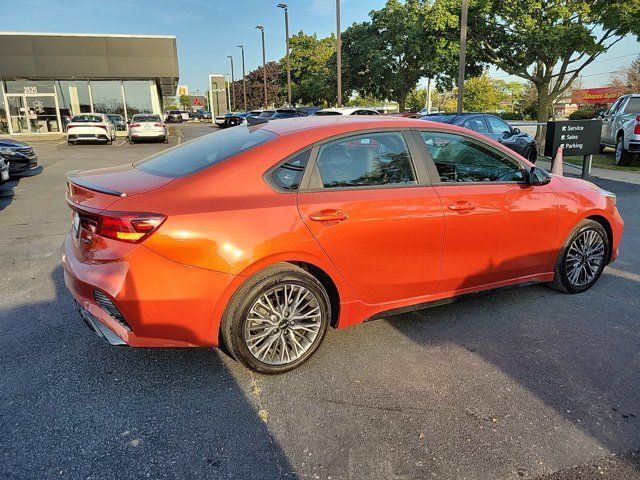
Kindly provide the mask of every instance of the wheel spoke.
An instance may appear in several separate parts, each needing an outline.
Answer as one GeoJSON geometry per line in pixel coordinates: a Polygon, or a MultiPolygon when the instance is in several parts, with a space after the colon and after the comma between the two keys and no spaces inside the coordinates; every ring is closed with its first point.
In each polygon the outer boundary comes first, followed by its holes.
{"type": "Polygon", "coordinates": [[[583,286],[588,284],[596,278],[601,270],[604,262],[605,247],[604,240],[599,232],[595,230],[590,229],[582,232],[575,238],[569,247],[565,259],[565,267],[568,281],[575,286],[583,286]]]}

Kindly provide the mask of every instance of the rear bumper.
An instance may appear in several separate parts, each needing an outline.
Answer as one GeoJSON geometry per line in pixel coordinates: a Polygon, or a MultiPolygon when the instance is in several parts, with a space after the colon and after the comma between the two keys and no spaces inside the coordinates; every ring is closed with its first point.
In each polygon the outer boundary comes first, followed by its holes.
{"type": "Polygon", "coordinates": [[[97,336],[111,345],[115,346],[126,345],[126,342],[117,335],[98,319],[98,318],[91,314],[88,310],[84,308],[76,301],[76,306],[82,319],[90,330],[97,335],[97,336]]]}
{"type": "Polygon", "coordinates": [[[105,142],[110,140],[109,136],[105,132],[104,134],[90,133],[83,133],[79,134],[67,134],[67,140],[72,142],[91,141],[103,141],[105,142]]]}
{"type": "Polygon", "coordinates": [[[122,343],[135,347],[169,347],[216,346],[220,319],[214,317],[214,308],[236,276],[228,274],[182,265],[167,259],[141,245],[125,258],[107,262],[81,261],[75,255],[72,237],[68,234],[62,246],[62,264],[64,268],[65,284],[81,308],[104,335],[103,327],[121,339],[122,343]],[[96,302],[96,291],[108,298],[124,317],[125,323],[113,317],[96,302]]]}
{"type": "Polygon", "coordinates": [[[149,131],[139,130],[135,130],[129,132],[129,137],[134,138],[167,138],[167,132],[163,130],[153,130],[149,131]]]}

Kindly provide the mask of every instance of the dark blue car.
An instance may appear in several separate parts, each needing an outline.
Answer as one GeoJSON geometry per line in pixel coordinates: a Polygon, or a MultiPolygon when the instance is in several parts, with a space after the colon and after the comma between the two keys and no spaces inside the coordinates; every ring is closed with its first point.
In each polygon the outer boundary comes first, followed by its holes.
{"type": "Polygon", "coordinates": [[[436,114],[431,114],[420,117],[423,120],[455,125],[470,129],[482,135],[492,138],[507,147],[524,157],[533,163],[537,160],[538,151],[538,147],[534,138],[517,128],[512,127],[499,117],[495,115],[479,113],[469,113],[455,114],[440,113],[436,114]]]}
{"type": "Polygon", "coordinates": [[[38,158],[33,147],[23,142],[11,139],[0,139],[0,154],[9,164],[9,171],[11,175],[19,175],[33,172],[38,166],[38,158]]]}

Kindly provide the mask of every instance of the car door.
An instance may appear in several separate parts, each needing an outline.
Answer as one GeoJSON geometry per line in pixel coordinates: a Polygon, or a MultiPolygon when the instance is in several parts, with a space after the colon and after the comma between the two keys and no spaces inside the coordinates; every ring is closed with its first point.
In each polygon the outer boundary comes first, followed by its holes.
{"type": "Polygon", "coordinates": [[[603,114],[602,119],[603,124],[602,125],[601,142],[608,145],[612,145],[615,143],[615,139],[613,137],[613,123],[617,110],[626,99],[626,97],[621,97],[603,114]]]}
{"type": "Polygon", "coordinates": [[[442,261],[443,277],[438,293],[459,292],[498,285],[503,282],[551,271],[552,252],[557,233],[559,216],[556,196],[549,185],[533,186],[525,182],[524,165],[509,154],[475,138],[461,134],[428,130],[423,130],[415,135],[427,159],[434,187],[442,202],[445,219],[445,236],[442,261]]]}
{"type": "Polygon", "coordinates": [[[434,189],[426,183],[427,175],[425,162],[415,162],[410,153],[409,144],[415,153],[415,143],[411,136],[400,131],[377,131],[367,133],[349,134],[316,146],[298,195],[298,206],[301,217],[323,249],[358,297],[367,304],[377,304],[429,295],[436,292],[440,279],[441,252],[444,230],[444,219],[440,200],[434,189]]]}

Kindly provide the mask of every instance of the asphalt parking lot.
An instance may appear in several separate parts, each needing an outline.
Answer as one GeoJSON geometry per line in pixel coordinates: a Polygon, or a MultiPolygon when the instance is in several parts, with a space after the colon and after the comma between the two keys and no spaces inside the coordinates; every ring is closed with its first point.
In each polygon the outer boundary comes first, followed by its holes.
{"type": "MultiPolygon", "coordinates": [[[[606,270],[600,282],[586,294],[570,296],[539,286],[520,288],[330,332],[320,350],[303,366],[282,376],[268,377],[253,374],[218,350],[197,349],[167,350],[116,348],[102,343],[82,323],[64,286],[58,250],[71,221],[64,199],[64,172],[132,162],[168,147],[162,143],[132,145],[119,141],[112,145],[68,145],[60,141],[33,142],[44,168],[41,174],[0,186],[0,478],[168,478],[469,479],[640,479],[640,194],[640,176],[632,173],[593,181],[618,195],[618,204],[626,223],[620,259],[606,270]]],[[[179,125],[170,145],[217,130],[204,123],[179,125]]]]}

